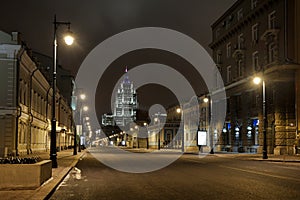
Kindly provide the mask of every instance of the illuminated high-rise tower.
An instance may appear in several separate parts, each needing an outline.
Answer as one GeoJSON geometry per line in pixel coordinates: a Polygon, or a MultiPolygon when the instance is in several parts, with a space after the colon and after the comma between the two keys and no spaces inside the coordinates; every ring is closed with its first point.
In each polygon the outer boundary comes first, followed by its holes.
{"type": "Polygon", "coordinates": [[[126,67],[124,80],[121,83],[117,91],[115,99],[114,112],[113,110],[114,115],[114,119],[117,126],[123,126],[136,120],[136,114],[137,104],[136,91],[134,87],[133,82],[130,81],[127,72],[128,72],[127,67],[126,67]]]}
{"type": "Polygon", "coordinates": [[[114,105],[113,110],[113,115],[105,114],[102,117],[102,124],[105,126],[112,126],[116,125],[120,127],[123,127],[132,122],[136,120],[137,100],[136,91],[134,87],[133,82],[129,80],[127,67],[126,66],[125,74],[124,78],[117,90],[116,92],[114,105]]]}

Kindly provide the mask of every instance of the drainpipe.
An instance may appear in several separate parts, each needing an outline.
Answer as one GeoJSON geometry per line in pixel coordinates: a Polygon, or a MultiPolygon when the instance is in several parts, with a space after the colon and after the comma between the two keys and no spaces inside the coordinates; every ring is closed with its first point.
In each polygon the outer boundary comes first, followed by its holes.
{"type": "Polygon", "coordinates": [[[27,142],[27,154],[32,153],[31,144],[31,126],[33,121],[32,106],[32,84],[33,86],[32,82],[34,81],[32,81],[34,74],[38,69],[36,66],[36,69],[33,70],[30,76],[30,93],[29,106],[28,111],[29,109],[29,118],[30,116],[29,123],[29,140],[27,142]]]}
{"type": "Polygon", "coordinates": [[[20,76],[20,64],[22,56],[25,51],[22,47],[22,51],[20,55],[18,56],[17,57],[16,75],[16,105],[17,109],[16,124],[16,130],[15,135],[16,133],[15,140],[15,155],[18,156],[19,156],[18,146],[18,142],[19,126],[19,118],[21,117],[22,109],[20,105],[19,99],[19,95],[20,81],[19,82],[20,76]]]}
{"type": "Polygon", "coordinates": [[[287,0],[285,0],[284,11],[284,56],[285,62],[290,63],[294,63],[294,61],[288,57],[288,5],[287,0]]]}
{"type": "MultiPolygon", "coordinates": [[[[61,97],[59,97],[58,101],[58,105],[57,118],[56,122],[58,122],[58,125],[61,125],[61,116],[60,118],[61,114],[61,97]]],[[[58,134],[58,145],[59,143],[58,148],[59,146],[58,151],[61,151],[61,129],[58,134]]],[[[57,134],[56,137],[57,139],[57,134]]],[[[56,96],[58,96],[57,94],[56,96]]]]}
{"type": "MultiPolygon", "coordinates": [[[[51,86],[50,85],[47,91],[46,98],[46,122],[47,126],[46,124],[46,131],[48,128],[48,107],[49,103],[48,99],[50,90],[51,90],[51,86]]],[[[47,150],[47,139],[46,141],[46,152],[47,150]]],[[[47,136],[48,138],[48,134],[47,132],[47,136]]]]}

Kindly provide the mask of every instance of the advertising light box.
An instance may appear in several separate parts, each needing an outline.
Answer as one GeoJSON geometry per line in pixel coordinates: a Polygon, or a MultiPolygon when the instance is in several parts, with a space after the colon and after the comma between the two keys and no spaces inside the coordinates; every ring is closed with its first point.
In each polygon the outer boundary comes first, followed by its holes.
{"type": "Polygon", "coordinates": [[[198,130],[197,133],[197,145],[199,146],[208,145],[206,144],[207,138],[207,133],[206,131],[202,131],[198,130]]]}

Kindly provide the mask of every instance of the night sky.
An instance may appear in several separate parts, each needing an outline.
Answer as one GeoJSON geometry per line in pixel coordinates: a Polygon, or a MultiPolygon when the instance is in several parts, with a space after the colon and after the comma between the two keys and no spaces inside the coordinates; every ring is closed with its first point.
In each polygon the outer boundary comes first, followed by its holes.
{"type": "MultiPolygon", "coordinates": [[[[75,76],[80,65],[91,50],[100,43],[111,36],[126,30],[141,27],[162,27],[172,29],[184,33],[200,43],[209,53],[211,52],[208,46],[211,41],[211,24],[223,14],[236,0],[90,0],[86,1],[78,0],[58,0],[44,1],[30,0],[25,1],[19,0],[14,1],[1,1],[0,24],[0,29],[7,32],[16,31],[21,32],[22,38],[31,49],[46,55],[52,56],[53,24],[52,24],[55,13],[58,21],[71,21],[71,29],[74,33],[76,38],[76,43],[71,48],[66,46],[59,42],[59,63],[65,68],[69,70],[75,76]]],[[[206,90],[202,82],[197,82],[201,77],[191,75],[188,65],[185,61],[170,53],[157,50],[142,50],[126,54],[114,61],[105,75],[101,80],[108,84],[104,86],[99,85],[96,97],[96,101],[104,105],[108,104],[111,101],[109,95],[116,81],[122,74],[126,65],[130,69],[135,66],[149,62],[156,62],[166,64],[180,71],[185,77],[189,79],[198,94],[206,90]]],[[[139,89],[139,100],[142,106],[146,109],[153,103],[172,104],[177,101],[172,97],[172,93],[165,88],[154,85],[152,87],[148,85],[139,89]],[[153,91],[159,91],[159,87],[161,92],[165,94],[164,98],[159,99],[150,97],[153,91]]],[[[97,113],[100,115],[105,112],[109,112],[109,107],[97,105],[97,113]]],[[[62,36],[63,27],[59,28],[58,36],[62,36]]]]}

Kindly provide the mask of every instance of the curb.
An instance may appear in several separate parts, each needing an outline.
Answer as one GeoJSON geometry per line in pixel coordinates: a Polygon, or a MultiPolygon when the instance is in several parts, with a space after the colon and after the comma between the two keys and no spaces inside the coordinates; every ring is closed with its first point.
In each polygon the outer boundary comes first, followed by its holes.
{"type": "Polygon", "coordinates": [[[296,163],[300,163],[300,160],[284,160],[270,159],[251,159],[255,161],[260,161],[275,162],[282,162],[285,163],[283,162],[296,163]]]}
{"type": "MultiPolygon", "coordinates": [[[[86,153],[86,151],[85,151],[79,155],[77,154],[75,159],[74,160],[71,165],[63,170],[62,171],[63,176],[57,178],[56,182],[54,184],[54,188],[53,186],[49,192],[47,192],[46,196],[45,196],[41,199],[49,199],[53,194],[56,190],[57,188],[69,173],[73,168],[74,167],[75,167],[81,157],[83,157],[86,153]]],[[[35,193],[34,196],[37,195],[37,198],[40,199],[37,194],[39,193],[39,191],[35,193]]],[[[34,199],[36,198],[31,198],[34,199]]]]}

